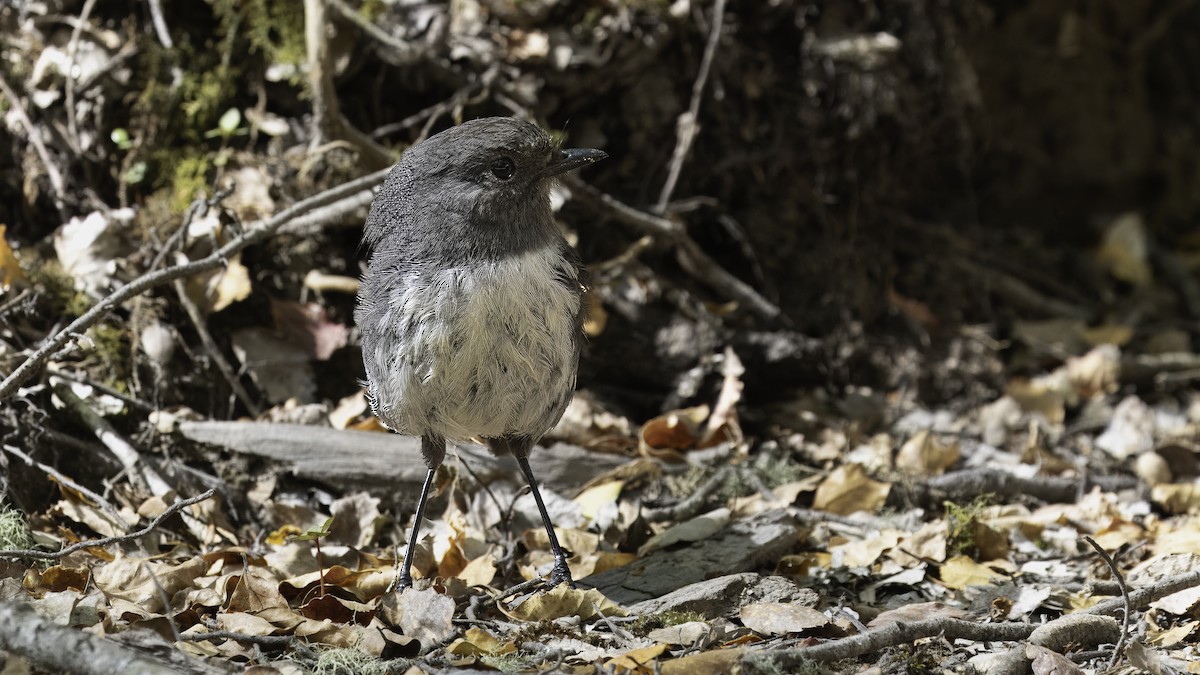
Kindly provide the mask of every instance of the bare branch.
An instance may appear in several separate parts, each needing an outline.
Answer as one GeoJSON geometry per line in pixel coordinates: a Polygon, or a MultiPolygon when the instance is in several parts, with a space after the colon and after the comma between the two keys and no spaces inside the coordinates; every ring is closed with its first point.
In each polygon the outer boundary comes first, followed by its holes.
{"type": "Polygon", "coordinates": [[[698,116],[702,97],[708,78],[711,66],[719,41],[724,16],[725,0],[715,0],[714,5],[712,23],[708,40],[697,77],[694,83],[689,109],[677,119],[677,142],[669,167],[668,176],[660,193],[659,199],[655,207],[655,213],[660,214],[665,213],[682,169],[683,164],[699,130],[698,116]]]}
{"type": "Polygon", "coordinates": [[[41,346],[0,383],[0,400],[7,398],[34,375],[54,353],[97,322],[122,303],[146,291],[174,280],[222,266],[233,255],[251,245],[266,240],[286,225],[297,228],[308,227],[338,219],[368,204],[373,198],[372,189],[386,178],[388,168],[346,183],[299,202],[263,222],[259,222],[206,257],[143,275],[107,296],[78,318],[43,342],[41,346]]]}
{"type": "Polygon", "coordinates": [[[0,550],[0,558],[14,558],[18,559],[29,558],[47,560],[56,560],[86,548],[107,546],[111,544],[130,542],[148,534],[156,529],[166,519],[185,508],[211,498],[215,493],[215,489],[210,489],[191,498],[174,502],[165,510],[151,521],[145,528],[124,535],[81,541],[55,552],[50,552],[34,550],[0,550]]]}

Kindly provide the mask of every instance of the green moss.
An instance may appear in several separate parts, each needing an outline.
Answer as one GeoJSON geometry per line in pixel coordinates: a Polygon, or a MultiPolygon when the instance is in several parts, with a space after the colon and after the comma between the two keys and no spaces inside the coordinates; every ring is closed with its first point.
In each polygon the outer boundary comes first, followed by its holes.
{"type": "Polygon", "coordinates": [[[50,259],[28,269],[27,276],[35,288],[44,296],[52,312],[69,317],[79,316],[92,306],[93,300],[87,295],[75,289],[73,278],[65,273],[57,259],[50,259]]]}
{"type": "Polygon", "coordinates": [[[5,505],[0,505],[0,550],[29,549],[33,547],[34,543],[27,526],[24,514],[5,505]]]}
{"type": "Polygon", "coordinates": [[[173,213],[180,214],[184,212],[199,193],[207,188],[209,184],[209,172],[211,168],[211,157],[210,153],[192,151],[184,151],[179,156],[165,161],[171,165],[170,202],[170,208],[173,213]]]}
{"type": "Polygon", "coordinates": [[[536,665],[529,659],[516,653],[499,655],[483,655],[479,657],[480,662],[501,672],[509,673],[528,672],[536,665]]]}
{"type": "Polygon", "coordinates": [[[405,672],[409,664],[402,660],[386,661],[370,656],[359,650],[351,648],[331,649],[322,652],[319,657],[312,672],[316,675],[388,675],[405,672]]]}
{"type": "Polygon", "coordinates": [[[245,21],[245,28],[251,51],[261,53],[268,63],[290,64],[298,67],[290,83],[301,86],[305,83],[300,66],[307,61],[307,48],[305,36],[303,8],[294,0],[218,0],[217,5],[222,7],[224,12],[240,12],[245,21]]]}
{"type": "Polygon", "coordinates": [[[667,611],[660,613],[640,616],[629,625],[629,630],[636,635],[644,635],[650,631],[658,629],[695,621],[705,621],[705,616],[693,611],[667,611]]]}
{"type": "Polygon", "coordinates": [[[92,327],[87,333],[94,344],[88,359],[88,367],[97,371],[105,383],[119,390],[125,390],[125,381],[128,375],[130,358],[130,336],[126,328],[102,323],[92,327]]]}
{"type": "Polygon", "coordinates": [[[361,16],[368,21],[374,22],[379,16],[383,14],[385,7],[383,0],[364,0],[358,11],[361,16]]]}
{"type": "Polygon", "coordinates": [[[947,548],[953,554],[962,554],[969,555],[977,549],[977,543],[975,538],[976,526],[983,509],[992,503],[991,495],[982,495],[969,504],[961,505],[950,502],[945,502],[947,526],[947,548]]]}

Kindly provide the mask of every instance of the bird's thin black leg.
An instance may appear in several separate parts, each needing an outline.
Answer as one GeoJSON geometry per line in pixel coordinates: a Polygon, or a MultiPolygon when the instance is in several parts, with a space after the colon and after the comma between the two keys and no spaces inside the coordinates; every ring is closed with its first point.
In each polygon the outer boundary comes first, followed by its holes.
{"type": "Polygon", "coordinates": [[[567,557],[558,541],[535,479],[526,457],[518,454],[516,459],[530,487],[548,536],[555,562],[550,578],[550,586],[556,586],[565,581],[571,588],[575,587],[567,562],[567,557]]]}
{"type": "Polygon", "coordinates": [[[411,568],[414,555],[417,546],[418,538],[428,494],[432,485],[436,471],[436,467],[429,467],[418,501],[412,529],[404,559],[401,573],[397,581],[397,592],[401,592],[405,589],[412,586],[411,568]]]}

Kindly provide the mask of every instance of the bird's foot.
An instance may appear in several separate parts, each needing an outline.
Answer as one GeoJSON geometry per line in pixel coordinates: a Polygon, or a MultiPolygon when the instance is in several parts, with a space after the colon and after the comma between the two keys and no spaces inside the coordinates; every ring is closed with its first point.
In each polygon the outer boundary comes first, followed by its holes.
{"type": "Polygon", "coordinates": [[[413,581],[411,575],[403,574],[396,579],[394,586],[394,591],[398,594],[402,594],[405,590],[413,587],[413,581]]]}
{"type": "Polygon", "coordinates": [[[564,582],[572,589],[576,587],[565,558],[556,558],[554,566],[547,583],[547,588],[553,588],[564,582]]]}

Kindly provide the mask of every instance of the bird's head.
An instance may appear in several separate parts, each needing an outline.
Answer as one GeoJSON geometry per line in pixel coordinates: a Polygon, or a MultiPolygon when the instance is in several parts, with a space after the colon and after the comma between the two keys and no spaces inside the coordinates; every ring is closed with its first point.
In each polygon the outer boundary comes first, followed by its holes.
{"type": "Polygon", "coordinates": [[[376,247],[390,245],[393,233],[404,240],[432,238],[433,248],[448,248],[460,255],[495,256],[528,249],[557,236],[549,203],[549,190],[553,178],[567,171],[604,159],[608,155],[596,149],[561,149],[546,132],[532,123],[514,118],[484,118],[467,122],[435,135],[407,150],[380,192],[368,221],[367,240],[376,247]]]}

